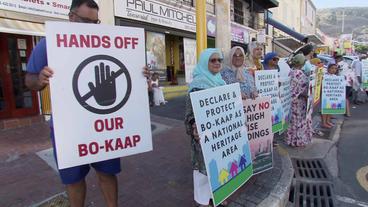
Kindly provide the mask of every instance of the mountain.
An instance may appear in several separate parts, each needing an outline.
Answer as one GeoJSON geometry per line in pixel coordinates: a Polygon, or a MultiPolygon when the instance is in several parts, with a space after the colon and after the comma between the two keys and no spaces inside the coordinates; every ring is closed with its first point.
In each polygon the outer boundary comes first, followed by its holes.
{"type": "Polygon", "coordinates": [[[328,35],[332,37],[337,37],[343,33],[346,34],[353,33],[353,39],[360,42],[368,42],[368,7],[349,7],[345,8],[341,8],[321,9],[317,10],[317,27],[323,32],[328,35]],[[345,14],[344,23],[344,32],[342,32],[342,26],[343,14],[345,14]]]}

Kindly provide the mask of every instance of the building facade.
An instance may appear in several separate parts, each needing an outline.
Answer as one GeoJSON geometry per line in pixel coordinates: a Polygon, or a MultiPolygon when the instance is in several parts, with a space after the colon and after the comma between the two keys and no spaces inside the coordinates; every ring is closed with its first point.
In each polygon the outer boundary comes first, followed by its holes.
{"type": "Polygon", "coordinates": [[[275,50],[283,56],[287,56],[293,51],[298,48],[304,43],[311,42],[318,45],[323,43],[316,34],[316,8],[311,0],[279,0],[279,7],[270,9],[269,16],[267,20],[271,27],[270,32],[274,38],[273,43],[275,50]]]}
{"type": "MultiPolygon", "coordinates": [[[[196,21],[195,10],[196,0],[105,0],[97,1],[100,7],[99,17],[103,24],[138,27],[145,28],[146,44],[146,64],[154,71],[158,72],[163,83],[173,85],[184,85],[190,81],[191,71],[196,64],[195,44],[196,21]]],[[[61,0],[52,2],[41,1],[4,0],[0,2],[0,49],[2,56],[0,67],[0,120],[9,120],[11,124],[30,121],[18,121],[25,117],[38,116],[47,103],[43,101],[47,93],[37,93],[29,90],[25,87],[24,80],[28,59],[34,46],[44,35],[44,21],[67,21],[70,7],[72,0],[61,0]]],[[[238,45],[246,48],[253,37],[263,39],[265,26],[265,12],[268,8],[277,6],[274,0],[230,0],[231,26],[231,46],[238,45]]],[[[207,37],[208,47],[215,47],[216,35],[216,30],[221,29],[216,23],[216,0],[206,0],[207,6],[207,37]]]]}
{"type": "Polygon", "coordinates": [[[28,59],[34,46],[44,34],[44,21],[63,21],[67,20],[71,0],[63,0],[48,3],[42,1],[4,0],[0,2],[0,51],[1,55],[0,74],[0,128],[14,128],[20,125],[26,125],[36,121],[43,120],[39,116],[40,103],[38,94],[34,91],[30,91],[25,85],[24,81],[28,59]],[[27,117],[30,119],[21,119],[27,117]]]}

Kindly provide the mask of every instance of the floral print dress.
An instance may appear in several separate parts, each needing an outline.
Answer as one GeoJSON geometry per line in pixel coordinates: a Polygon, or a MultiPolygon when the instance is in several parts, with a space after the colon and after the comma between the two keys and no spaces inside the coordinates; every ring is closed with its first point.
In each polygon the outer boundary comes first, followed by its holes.
{"type": "Polygon", "coordinates": [[[239,82],[241,91],[244,94],[248,97],[251,97],[252,92],[253,93],[257,93],[256,87],[255,86],[255,82],[254,78],[247,70],[243,69],[243,74],[245,78],[245,81],[238,81],[236,78],[236,72],[235,72],[228,67],[226,67],[221,70],[221,74],[222,78],[226,83],[226,84],[230,84],[239,82]]]}
{"type": "Polygon", "coordinates": [[[290,72],[291,82],[291,93],[292,97],[291,114],[290,122],[287,134],[286,141],[287,144],[294,147],[301,147],[311,143],[312,133],[312,124],[311,113],[307,113],[307,98],[309,83],[308,77],[300,70],[293,70],[290,72]]]}

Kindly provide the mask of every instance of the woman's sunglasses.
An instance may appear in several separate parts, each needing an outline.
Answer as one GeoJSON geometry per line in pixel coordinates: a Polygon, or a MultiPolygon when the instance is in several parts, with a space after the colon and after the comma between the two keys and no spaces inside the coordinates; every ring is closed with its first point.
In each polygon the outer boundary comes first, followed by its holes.
{"type": "Polygon", "coordinates": [[[223,61],[223,59],[221,58],[213,58],[209,60],[210,62],[214,64],[215,63],[217,62],[222,63],[223,61]]]}

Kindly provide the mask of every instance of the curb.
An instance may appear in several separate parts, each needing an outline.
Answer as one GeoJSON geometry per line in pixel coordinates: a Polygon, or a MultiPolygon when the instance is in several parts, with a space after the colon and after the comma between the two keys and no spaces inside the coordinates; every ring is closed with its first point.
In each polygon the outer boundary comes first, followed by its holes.
{"type": "MultiPolygon", "coordinates": [[[[280,180],[270,193],[268,197],[264,199],[261,203],[256,206],[260,207],[284,207],[288,205],[289,195],[292,182],[294,175],[294,171],[290,157],[286,149],[284,149],[279,145],[278,149],[281,156],[282,163],[282,167],[283,171],[280,180]]],[[[337,121],[335,129],[331,133],[329,139],[332,142],[331,145],[324,155],[322,159],[326,158],[329,154],[336,146],[340,138],[341,128],[344,122],[343,118],[337,121]]]]}
{"type": "Polygon", "coordinates": [[[273,189],[270,193],[268,197],[261,202],[261,203],[256,206],[261,207],[282,207],[286,206],[288,202],[291,185],[294,173],[294,171],[291,160],[286,150],[283,149],[279,147],[278,148],[282,163],[282,167],[281,168],[283,171],[280,179],[273,189]]]}

